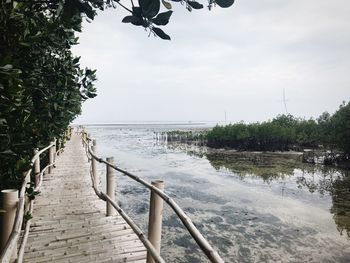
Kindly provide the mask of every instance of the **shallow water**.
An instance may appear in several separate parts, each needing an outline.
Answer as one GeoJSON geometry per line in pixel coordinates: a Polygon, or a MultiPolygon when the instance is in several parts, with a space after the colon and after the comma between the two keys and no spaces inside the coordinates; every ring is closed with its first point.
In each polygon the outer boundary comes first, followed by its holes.
{"type": "MultiPolygon", "coordinates": [[[[102,157],[113,156],[117,165],[148,180],[161,179],[166,182],[166,192],[175,199],[191,218],[200,231],[217,250],[226,262],[350,262],[350,173],[341,169],[302,164],[296,154],[292,155],[249,153],[238,154],[233,152],[213,151],[193,146],[171,145],[157,139],[157,132],[181,129],[199,129],[204,127],[197,125],[167,125],[163,124],[149,125],[134,125],[86,126],[93,138],[97,139],[98,154],[102,157]]],[[[172,211],[166,207],[163,222],[162,256],[169,262],[208,262],[172,211]]],[[[125,176],[118,174],[118,201],[128,214],[147,232],[149,191],[125,176]]],[[[99,169],[104,180],[105,167],[100,165],[99,169]]]]}

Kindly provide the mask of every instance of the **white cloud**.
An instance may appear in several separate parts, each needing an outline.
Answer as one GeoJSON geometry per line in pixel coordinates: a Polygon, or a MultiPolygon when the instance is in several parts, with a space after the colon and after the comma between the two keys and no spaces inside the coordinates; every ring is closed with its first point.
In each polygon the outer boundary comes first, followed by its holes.
{"type": "Polygon", "coordinates": [[[79,121],[158,120],[222,120],[225,110],[232,121],[243,120],[251,121],[267,119],[285,111],[281,100],[284,87],[287,91],[289,112],[298,116],[316,116],[326,110],[333,112],[343,100],[350,100],[350,76],[348,72],[350,65],[350,2],[343,0],[333,1],[317,0],[302,1],[258,0],[236,1],[234,6],[228,9],[216,8],[210,12],[205,10],[189,13],[184,8],[173,3],[176,8],[170,23],[165,29],[173,38],[170,42],[147,36],[143,29],[120,23],[124,14],[121,9],[102,11],[93,23],[85,25],[84,32],[81,36],[80,45],[75,48],[75,53],[81,55],[83,64],[98,69],[98,97],[86,103],[79,121]]]}

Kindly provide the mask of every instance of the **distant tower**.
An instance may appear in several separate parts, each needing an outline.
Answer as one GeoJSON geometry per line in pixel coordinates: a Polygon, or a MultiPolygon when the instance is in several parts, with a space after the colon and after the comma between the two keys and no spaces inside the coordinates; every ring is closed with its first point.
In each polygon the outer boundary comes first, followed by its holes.
{"type": "Polygon", "coordinates": [[[289,100],[286,99],[285,92],[285,88],[283,88],[283,101],[286,114],[287,116],[288,114],[287,105],[287,101],[289,100]]]}
{"type": "Polygon", "coordinates": [[[224,113],[225,121],[225,126],[227,124],[226,113],[226,109],[224,113]]]}

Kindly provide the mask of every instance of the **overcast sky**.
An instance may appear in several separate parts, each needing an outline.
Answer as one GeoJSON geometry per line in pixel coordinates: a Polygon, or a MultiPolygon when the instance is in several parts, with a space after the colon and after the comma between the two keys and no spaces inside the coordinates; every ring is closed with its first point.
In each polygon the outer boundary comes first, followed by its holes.
{"type": "Polygon", "coordinates": [[[171,42],[149,36],[142,28],[120,22],[126,14],[121,8],[107,10],[100,13],[92,23],[85,23],[80,39],[80,44],[74,48],[74,53],[81,56],[81,64],[97,69],[98,80],[97,84],[98,96],[84,104],[82,115],[77,119],[78,123],[125,121],[223,121],[226,112],[228,121],[260,121],[269,119],[279,114],[285,113],[283,102],[283,88],[286,95],[288,112],[296,116],[307,117],[316,117],[324,111],[334,112],[343,100],[350,101],[350,0],[288,0],[236,0],[235,5],[228,9],[215,8],[211,11],[204,9],[189,13],[180,3],[173,3],[174,13],[170,22],[164,29],[171,37],[171,42]]]}

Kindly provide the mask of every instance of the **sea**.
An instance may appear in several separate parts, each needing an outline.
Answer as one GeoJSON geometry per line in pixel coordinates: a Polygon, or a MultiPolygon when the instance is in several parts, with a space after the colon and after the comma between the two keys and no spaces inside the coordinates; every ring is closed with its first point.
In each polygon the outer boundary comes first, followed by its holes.
{"type": "MultiPolygon", "coordinates": [[[[102,158],[113,157],[116,165],[150,182],[159,179],[165,181],[165,192],[179,204],[207,240],[218,252],[225,262],[350,262],[350,172],[336,167],[328,167],[320,165],[303,164],[298,153],[281,153],[239,152],[221,149],[209,149],[200,145],[168,142],[164,134],[168,131],[206,130],[213,127],[213,123],[174,122],[170,123],[158,122],[147,123],[113,123],[85,124],[86,129],[97,142],[97,154],[102,158]]],[[[163,216],[161,255],[168,262],[209,262],[174,212],[165,204],[163,216]]],[[[117,188],[116,199],[120,205],[147,234],[150,191],[124,175],[117,173],[117,188]]],[[[99,163],[98,169],[102,183],[101,187],[105,188],[105,167],[99,163]]]]}

